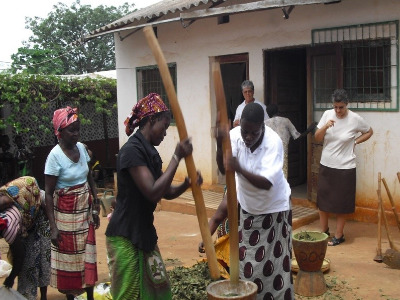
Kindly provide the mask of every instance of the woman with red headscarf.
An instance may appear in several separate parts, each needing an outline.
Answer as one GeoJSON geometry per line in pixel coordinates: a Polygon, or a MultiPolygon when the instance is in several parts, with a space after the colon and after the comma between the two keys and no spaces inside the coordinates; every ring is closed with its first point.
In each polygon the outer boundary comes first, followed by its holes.
{"type": "Polygon", "coordinates": [[[83,144],[78,142],[80,134],[80,124],[76,108],[66,107],[55,111],[53,118],[54,131],[59,143],[52,149],[47,158],[45,166],[45,178],[46,208],[50,223],[52,245],[51,250],[51,285],[66,295],[68,300],[73,300],[75,295],[86,291],[88,300],[93,300],[93,288],[97,280],[95,229],[99,228],[100,224],[99,214],[100,204],[97,194],[96,187],[88,165],[90,158],[83,144]]]}
{"type": "MultiPolygon", "coordinates": [[[[153,213],[161,198],[172,199],[178,197],[189,187],[190,183],[188,177],[181,185],[171,186],[172,181],[181,159],[191,154],[193,149],[189,138],[178,143],[170,162],[164,173],[162,171],[162,160],[155,147],[160,145],[166,135],[171,119],[170,113],[158,94],[151,93],[136,104],[125,122],[127,136],[131,135],[136,127],[140,127],[120,149],[117,160],[117,176],[118,187],[117,204],[106,230],[106,240],[111,278],[111,293],[114,300],[128,299],[132,300],[137,299],[166,300],[171,299],[171,290],[165,267],[162,260],[157,244],[157,234],[153,222],[154,218],[153,213]]],[[[202,181],[199,173],[198,184],[202,181]]]]}

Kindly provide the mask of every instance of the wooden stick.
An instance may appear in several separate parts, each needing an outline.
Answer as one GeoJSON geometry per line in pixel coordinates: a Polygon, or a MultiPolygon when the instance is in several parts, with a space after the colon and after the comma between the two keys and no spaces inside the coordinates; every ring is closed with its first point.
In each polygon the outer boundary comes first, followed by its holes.
{"type": "Polygon", "coordinates": [[[380,205],[382,208],[382,212],[385,228],[386,230],[389,243],[391,249],[398,251],[398,250],[394,244],[392,240],[391,233],[390,235],[388,223],[385,211],[383,205],[383,203],[380,191],[378,189],[377,191],[378,197],[380,204],[380,205]]]}
{"type": "MultiPolygon", "coordinates": [[[[239,247],[238,224],[238,212],[236,188],[235,177],[235,172],[226,170],[227,200],[229,229],[230,251],[230,280],[233,285],[238,285],[239,277],[239,247]]],[[[227,113],[226,102],[219,62],[214,62],[212,65],[212,69],[217,106],[217,110],[220,118],[220,125],[229,128],[229,123],[227,113]]],[[[224,137],[222,146],[225,157],[229,159],[232,155],[232,150],[229,135],[224,137]]]]}
{"type": "MultiPolygon", "coordinates": [[[[377,248],[377,254],[374,260],[378,262],[382,262],[382,255],[381,242],[381,238],[382,214],[382,205],[381,201],[378,200],[378,224],[377,243],[378,241],[377,248]]],[[[381,172],[379,172],[378,175],[378,191],[377,191],[380,195],[381,191],[381,172]]]]}
{"type": "Polygon", "coordinates": [[[397,172],[397,176],[400,183],[400,172],[397,172]]]}
{"type": "Polygon", "coordinates": [[[398,227],[400,231],[400,222],[399,218],[394,202],[393,198],[386,182],[385,178],[382,178],[382,181],[384,185],[389,199],[391,204],[391,208],[394,214],[395,219],[398,227]]]}
{"type": "MultiPolygon", "coordinates": [[[[211,279],[219,279],[220,275],[213,242],[211,236],[208,224],[208,220],[202,192],[201,188],[197,184],[197,172],[192,155],[185,157],[185,161],[188,174],[191,180],[191,186],[193,195],[195,202],[196,212],[207,258],[208,265],[210,270],[211,279]]],[[[176,123],[180,139],[183,140],[188,137],[184,119],[180,108],[171,76],[164,56],[157,39],[151,26],[148,26],[143,29],[144,34],[156,60],[158,65],[163,83],[168,96],[169,101],[176,123]]]]}

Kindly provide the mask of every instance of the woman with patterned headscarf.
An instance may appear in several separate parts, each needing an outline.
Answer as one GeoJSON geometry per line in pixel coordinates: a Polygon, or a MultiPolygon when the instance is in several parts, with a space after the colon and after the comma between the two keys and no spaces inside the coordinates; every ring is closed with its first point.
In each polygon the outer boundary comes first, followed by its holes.
{"type": "Polygon", "coordinates": [[[86,291],[88,300],[93,300],[93,289],[97,279],[96,250],[95,231],[100,225],[99,213],[100,205],[95,184],[88,165],[90,158],[84,145],[78,141],[80,136],[80,124],[76,108],[66,107],[55,111],[53,118],[54,131],[59,143],[52,149],[47,158],[45,166],[45,178],[46,208],[50,223],[52,245],[51,250],[51,285],[62,293],[66,294],[68,300],[73,300],[75,295],[86,291]]]}
{"type": "MultiPolygon", "coordinates": [[[[166,135],[171,119],[170,112],[158,94],[151,93],[136,104],[125,122],[127,136],[131,135],[136,127],[139,128],[120,149],[117,160],[117,178],[118,186],[117,205],[106,231],[106,240],[111,278],[111,293],[114,300],[126,299],[157,300],[171,299],[171,290],[165,267],[162,260],[157,244],[157,234],[153,222],[154,218],[153,213],[161,198],[172,199],[178,197],[189,187],[190,183],[188,177],[181,185],[171,186],[172,181],[181,159],[191,154],[193,149],[190,138],[178,143],[170,162],[164,173],[162,171],[162,160],[155,147],[160,145],[166,135]]],[[[199,173],[198,183],[201,184],[202,179],[199,173]]]]}
{"type": "Polygon", "coordinates": [[[37,296],[37,288],[40,288],[41,299],[46,299],[47,295],[47,287],[50,282],[50,234],[49,223],[45,213],[44,196],[44,191],[40,190],[35,177],[25,176],[13,180],[0,187],[0,237],[4,238],[9,245],[13,267],[11,272],[4,282],[5,286],[10,288],[14,285],[14,280],[18,275],[18,292],[24,296],[27,300],[36,300],[37,296]]]}

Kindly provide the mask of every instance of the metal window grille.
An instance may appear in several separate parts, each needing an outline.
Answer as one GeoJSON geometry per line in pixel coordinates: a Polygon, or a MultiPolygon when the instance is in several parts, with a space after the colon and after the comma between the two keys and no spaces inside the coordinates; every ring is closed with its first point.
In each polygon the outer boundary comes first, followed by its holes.
{"type": "MultiPolygon", "coordinates": [[[[154,92],[159,94],[169,109],[171,109],[170,103],[165,90],[158,67],[157,65],[152,66],[140,67],[136,68],[137,81],[138,101],[150,93],[154,92]]],[[[169,63],[168,66],[175,88],[176,86],[177,79],[176,72],[176,63],[169,63]]],[[[173,121],[172,110],[171,112],[172,119],[173,121]]]]}
{"type": "Polygon", "coordinates": [[[349,108],[356,110],[399,111],[399,62],[398,20],[378,23],[356,25],[312,30],[312,46],[322,45],[338,49],[340,53],[334,52],[313,56],[311,62],[314,91],[314,110],[324,110],[331,107],[331,93],[337,86],[337,78],[343,78],[342,85],[349,95],[349,108]],[[339,66],[338,60],[343,66],[339,66]]]}

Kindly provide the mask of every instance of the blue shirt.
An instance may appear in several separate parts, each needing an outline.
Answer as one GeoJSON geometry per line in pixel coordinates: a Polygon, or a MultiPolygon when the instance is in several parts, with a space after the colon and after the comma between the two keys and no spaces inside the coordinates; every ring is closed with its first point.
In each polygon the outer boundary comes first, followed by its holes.
{"type": "Polygon", "coordinates": [[[85,183],[87,180],[89,170],[88,163],[91,160],[83,144],[78,141],[77,146],[79,153],[79,161],[75,163],[65,154],[59,145],[56,145],[51,151],[48,156],[46,160],[45,169],[44,173],[47,175],[57,176],[58,178],[56,185],[56,189],[59,189],[85,183]]]}

